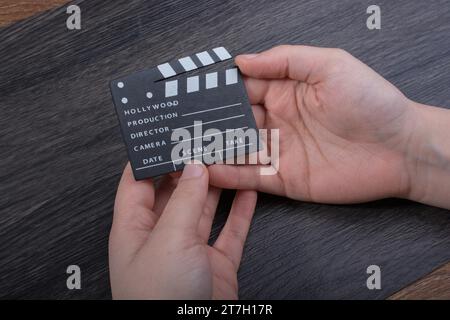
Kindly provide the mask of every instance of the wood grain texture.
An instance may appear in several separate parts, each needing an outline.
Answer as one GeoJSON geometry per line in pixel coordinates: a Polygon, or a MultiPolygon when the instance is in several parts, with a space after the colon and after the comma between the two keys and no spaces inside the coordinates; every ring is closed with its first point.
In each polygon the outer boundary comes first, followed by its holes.
{"type": "MultiPolygon", "coordinates": [[[[425,12],[420,1],[377,1],[382,8],[382,30],[370,32],[365,26],[365,10],[371,1],[231,1],[102,1],[75,1],[82,9],[82,31],[68,31],[65,26],[65,8],[56,9],[0,30],[0,111],[0,176],[0,298],[109,298],[107,242],[115,190],[126,156],[108,90],[108,81],[121,75],[154,65],[161,61],[223,44],[234,53],[255,52],[284,42],[344,48],[371,66],[396,85],[411,98],[424,103],[449,107],[450,67],[450,8],[447,1],[430,1],[425,12]],[[67,291],[65,268],[71,264],[79,264],[83,273],[83,290],[67,291]]],[[[334,206],[298,202],[262,194],[246,247],[239,276],[241,298],[357,298],[383,299],[389,296],[450,260],[450,217],[448,211],[405,201],[389,200],[350,206],[334,206]],[[369,264],[380,264],[383,275],[383,290],[367,291],[365,270],[369,264]]],[[[228,192],[223,198],[213,232],[213,239],[223,224],[232,195],[228,192]]]]}
{"type": "Polygon", "coordinates": [[[37,0],[0,0],[0,27],[5,26],[22,19],[35,15],[40,12],[56,7],[70,1],[66,0],[45,0],[41,1],[37,0]]]}
{"type": "Polygon", "coordinates": [[[422,279],[398,292],[390,297],[389,299],[394,300],[401,300],[434,299],[443,299],[450,300],[450,264],[448,264],[436,270],[422,279]]]}

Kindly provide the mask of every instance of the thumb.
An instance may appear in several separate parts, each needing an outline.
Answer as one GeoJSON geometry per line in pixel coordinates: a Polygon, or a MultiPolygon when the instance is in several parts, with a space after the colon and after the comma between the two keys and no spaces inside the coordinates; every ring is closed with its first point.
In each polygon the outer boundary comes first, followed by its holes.
{"type": "Polygon", "coordinates": [[[236,57],[236,63],[242,72],[246,75],[250,77],[262,79],[273,79],[288,78],[295,80],[313,83],[317,82],[323,79],[326,69],[324,65],[332,59],[336,53],[334,49],[322,48],[305,46],[281,45],[258,54],[241,55],[236,57]]]}
{"type": "Polygon", "coordinates": [[[196,163],[194,164],[187,164],[184,169],[177,186],[169,200],[162,214],[158,223],[158,227],[167,227],[167,226],[179,228],[184,230],[189,229],[197,230],[198,223],[203,213],[205,203],[207,198],[208,190],[208,173],[204,165],[196,163]]]}

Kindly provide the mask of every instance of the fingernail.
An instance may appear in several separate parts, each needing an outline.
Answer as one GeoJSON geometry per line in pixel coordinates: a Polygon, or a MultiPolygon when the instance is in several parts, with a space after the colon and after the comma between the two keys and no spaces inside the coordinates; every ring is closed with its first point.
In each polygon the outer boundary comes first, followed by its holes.
{"type": "Polygon", "coordinates": [[[202,164],[186,164],[183,171],[181,178],[182,179],[187,179],[196,178],[200,177],[203,174],[204,170],[204,169],[202,164]]]}
{"type": "Polygon", "coordinates": [[[257,56],[259,55],[257,54],[242,54],[244,55],[239,55],[240,58],[247,59],[251,59],[256,57],[257,56]]]}

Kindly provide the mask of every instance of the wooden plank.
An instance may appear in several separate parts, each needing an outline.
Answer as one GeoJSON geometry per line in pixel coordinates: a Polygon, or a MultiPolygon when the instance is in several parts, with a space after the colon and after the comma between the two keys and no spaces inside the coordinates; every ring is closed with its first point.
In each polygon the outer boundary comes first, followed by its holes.
{"type": "Polygon", "coordinates": [[[0,3],[0,28],[26,18],[37,14],[43,11],[59,6],[70,1],[67,0],[45,0],[41,1],[37,0],[2,0],[0,3]]]}
{"type": "Polygon", "coordinates": [[[430,274],[393,295],[388,299],[395,300],[407,300],[430,299],[450,299],[450,264],[447,264],[434,271],[430,274]]]}

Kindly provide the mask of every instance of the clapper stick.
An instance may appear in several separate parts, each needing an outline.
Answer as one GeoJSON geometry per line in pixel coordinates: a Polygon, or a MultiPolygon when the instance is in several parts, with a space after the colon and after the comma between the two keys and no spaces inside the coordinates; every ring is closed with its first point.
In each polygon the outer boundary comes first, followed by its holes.
{"type": "Polygon", "coordinates": [[[160,74],[155,80],[156,81],[169,78],[183,73],[188,72],[204,67],[224,61],[231,59],[232,57],[228,51],[223,47],[219,47],[211,50],[205,51],[189,56],[174,60],[168,63],[164,63],[157,66],[157,68],[160,74]]]}
{"type": "Polygon", "coordinates": [[[160,64],[153,68],[139,72],[111,81],[110,86],[123,137],[135,178],[139,180],[181,170],[186,162],[192,159],[200,160],[208,164],[217,163],[259,150],[259,145],[254,117],[238,67],[223,67],[223,62],[232,58],[229,52],[223,47],[218,47],[160,64]],[[217,69],[202,74],[190,75],[193,71],[210,65],[217,65],[217,69]]]}

